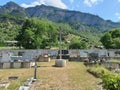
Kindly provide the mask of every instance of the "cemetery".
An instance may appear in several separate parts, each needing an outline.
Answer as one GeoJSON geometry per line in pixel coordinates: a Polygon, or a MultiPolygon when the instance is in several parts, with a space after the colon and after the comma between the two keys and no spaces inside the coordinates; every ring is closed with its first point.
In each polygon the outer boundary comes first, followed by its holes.
{"type": "MultiPolygon", "coordinates": [[[[58,50],[1,50],[0,53],[0,67],[1,69],[14,68],[28,68],[30,67],[30,63],[33,62],[37,61],[38,62],[48,62],[53,59],[59,59],[60,57],[60,51],[58,50]]],[[[92,63],[93,62],[103,62],[110,61],[110,59],[120,59],[120,55],[119,50],[62,50],[61,56],[62,58],[63,59],[71,61],[75,61],[88,62],[92,63]]]]}
{"type": "MultiPolygon", "coordinates": [[[[94,67],[93,66],[85,67],[87,66],[83,63],[91,64],[95,66],[98,64],[105,67],[110,71],[117,73],[120,73],[120,63],[118,62],[109,62],[113,59],[118,60],[120,60],[120,57],[119,50],[62,50],[61,55],[60,57],[60,53],[59,50],[1,50],[0,53],[0,77],[1,87],[10,88],[12,83],[11,83],[10,79],[6,80],[6,79],[10,77],[15,76],[19,77],[18,79],[13,81],[14,82],[15,82],[20,79],[21,83],[25,83],[26,81],[28,82],[26,83],[31,85],[23,86],[19,86],[20,84],[18,83],[15,88],[29,88],[29,90],[34,90],[35,88],[36,87],[40,89],[49,88],[53,89],[53,90],[61,88],[61,86],[58,85],[60,84],[55,84],[58,86],[55,86],[52,84],[53,82],[49,80],[51,78],[53,79],[54,83],[54,84],[58,82],[62,85],[61,80],[64,81],[65,83],[67,79],[64,79],[69,77],[66,76],[69,76],[70,82],[69,80],[70,88],[66,83],[67,87],[62,87],[64,89],[69,88],[66,90],[73,88],[83,90],[90,88],[96,88],[96,90],[100,90],[101,86],[102,85],[97,85],[101,80],[96,78],[92,76],[86,72],[89,67],[89,69],[90,74],[92,72],[95,72],[90,69],[94,67]],[[84,79],[89,80],[89,79],[87,78],[90,78],[95,80],[93,81],[92,79],[91,82],[94,83],[94,86],[83,87],[78,83],[84,83],[80,81],[82,76],[84,79]],[[27,80],[28,78],[34,77],[35,74],[37,79],[35,82],[33,82],[34,78],[32,80],[31,78],[29,83],[27,80]],[[74,82],[74,79],[76,80],[75,83],[78,86],[74,86],[73,87],[72,82],[74,82]],[[1,73],[3,72],[7,74],[2,78],[3,75],[5,75],[1,73]],[[37,65],[36,72],[34,66],[37,65]],[[83,73],[86,75],[88,75],[86,79],[83,73]],[[62,57],[63,60],[58,60],[62,57]],[[50,86],[47,86],[47,81],[50,86]],[[39,81],[39,80],[43,80],[44,82],[39,81]],[[56,65],[57,67],[52,67],[56,65]],[[60,67],[61,67],[62,64],[62,68],[57,68],[60,67]],[[3,83],[6,81],[8,83],[3,83]],[[75,78],[79,78],[78,80],[76,79],[75,78]],[[9,72],[7,71],[8,69],[9,71],[9,72]],[[78,70],[77,71],[77,72],[74,71],[78,70]],[[62,75],[62,76],[59,75],[63,74],[62,75]],[[43,79],[46,78],[48,78],[47,79],[43,79]],[[101,65],[100,63],[101,61],[101,65]],[[15,69],[15,73],[14,71],[15,69]],[[66,73],[67,71],[67,75],[66,73]],[[29,72],[29,76],[28,74],[29,72]]],[[[103,70],[98,70],[97,72],[103,73],[103,70]]],[[[98,73],[97,77],[99,77],[101,74],[98,73]]]]}

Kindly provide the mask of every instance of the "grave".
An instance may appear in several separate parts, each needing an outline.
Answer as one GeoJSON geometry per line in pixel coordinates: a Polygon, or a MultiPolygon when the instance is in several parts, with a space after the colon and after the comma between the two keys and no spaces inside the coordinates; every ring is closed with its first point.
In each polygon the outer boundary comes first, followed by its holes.
{"type": "Polygon", "coordinates": [[[43,54],[45,55],[39,55],[36,59],[36,61],[41,62],[49,62],[50,60],[50,58],[48,54],[43,54]]]}
{"type": "Polygon", "coordinates": [[[14,62],[13,64],[13,68],[21,68],[21,62],[14,62]]]}
{"type": "Polygon", "coordinates": [[[3,69],[9,69],[11,65],[11,63],[10,62],[6,62],[4,63],[3,64],[3,69]]]}
{"type": "Polygon", "coordinates": [[[24,68],[30,68],[30,62],[21,62],[21,67],[24,68]]]}
{"type": "Polygon", "coordinates": [[[11,84],[8,82],[0,82],[0,87],[3,87],[7,89],[7,87],[11,84]]]}
{"type": "Polygon", "coordinates": [[[4,68],[3,67],[3,63],[0,63],[0,69],[4,68]]]}
{"type": "Polygon", "coordinates": [[[18,78],[18,76],[12,76],[8,77],[8,80],[17,80],[18,78]]]}

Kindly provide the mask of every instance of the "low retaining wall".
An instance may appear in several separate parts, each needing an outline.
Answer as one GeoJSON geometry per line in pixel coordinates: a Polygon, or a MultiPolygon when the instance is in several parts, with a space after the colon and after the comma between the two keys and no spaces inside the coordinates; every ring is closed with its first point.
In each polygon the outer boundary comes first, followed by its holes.
{"type": "Polygon", "coordinates": [[[3,62],[5,63],[0,63],[0,69],[4,69],[17,68],[15,69],[20,68],[30,68],[30,62],[3,62]]]}

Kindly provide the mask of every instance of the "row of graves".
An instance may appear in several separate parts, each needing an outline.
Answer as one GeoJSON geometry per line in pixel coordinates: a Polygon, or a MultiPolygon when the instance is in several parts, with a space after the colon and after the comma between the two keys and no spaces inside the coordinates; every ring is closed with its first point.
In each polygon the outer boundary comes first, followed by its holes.
{"type": "Polygon", "coordinates": [[[118,62],[111,62],[111,60],[115,60],[114,59],[119,61],[120,59],[120,50],[70,50],[69,53],[70,54],[69,61],[80,61],[85,62],[83,63],[87,66],[89,66],[93,65],[98,64],[102,65],[111,71],[113,71],[119,73],[120,73],[120,63],[118,62]]]}
{"type": "MultiPolygon", "coordinates": [[[[90,65],[99,64],[104,66],[112,71],[114,71],[120,73],[120,63],[116,62],[111,62],[112,59],[119,60],[120,60],[120,50],[62,50],[61,53],[62,59],[68,59],[70,61],[79,61],[84,62],[85,65],[90,65]]],[[[57,59],[61,58],[60,57],[60,51],[58,51],[57,59]]]]}
{"type": "MultiPolygon", "coordinates": [[[[16,68],[29,68],[35,65],[35,62],[49,62],[50,60],[49,53],[48,55],[49,51],[50,50],[1,50],[0,53],[0,69],[16,68]]],[[[56,53],[53,52],[53,54],[56,54],[56,53]]],[[[55,55],[51,55],[53,56],[55,55]]]]}
{"type": "Polygon", "coordinates": [[[101,60],[102,61],[113,59],[120,59],[120,50],[69,50],[69,60],[72,61],[85,61],[89,60],[89,62],[97,61],[101,60]]]}
{"type": "Polygon", "coordinates": [[[102,59],[107,60],[109,56],[108,55],[108,54],[107,50],[70,50],[69,53],[70,51],[70,56],[69,60],[72,61],[82,61],[85,62],[83,61],[88,62],[96,62],[102,59]]]}
{"type": "MultiPolygon", "coordinates": [[[[60,57],[60,51],[58,50],[43,50],[40,49],[36,50],[1,50],[0,53],[0,68],[28,68],[35,64],[34,63],[35,61],[40,62],[48,62],[52,59],[59,59],[60,57]]],[[[78,50],[62,50],[61,53],[62,59],[66,59],[70,61],[78,61],[94,63],[101,62],[106,62],[110,60],[111,59],[120,59],[120,50],[82,50],[76,49],[78,50]]]]}

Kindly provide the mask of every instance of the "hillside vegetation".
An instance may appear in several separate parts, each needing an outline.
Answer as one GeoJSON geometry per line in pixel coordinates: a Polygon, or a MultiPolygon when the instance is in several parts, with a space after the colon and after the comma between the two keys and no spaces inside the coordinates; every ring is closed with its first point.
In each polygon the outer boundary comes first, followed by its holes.
{"type": "MultiPolygon", "coordinates": [[[[93,33],[88,30],[87,29],[87,34],[86,31],[82,31],[74,29],[77,27],[73,26],[71,27],[69,24],[65,23],[57,23],[50,21],[46,19],[42,19],[38,18],[40,21],[40,22],[44,24],[44,23],[49,24],[50,22],[53,28],[54,26],[54,28],[57,32],[57,37],[59,37],[59,27],[62,27],[62,34],[64,47],[68,47],[67,46],[66,42],[69,40],[70,41],[74,38],[70,38],[72,37],[68,35],[74,35],[75,37],[79,37],[79,39],[84,41],[92,45],[98,45],[100,44],[99,39],[100,41],[100,36],[99,38],[100,34],[99,33],[95,33],[95,31],[92,35],[91,33],[93,33]]],[[[1,15],[0,20],[1,20],[0,27],[1,32],[0,33],[1,38],[0,39],[1,42],[9,40],[16,40],[17,36],[18,36],[20,31],[22,30],[23,26],[23,25],[27,19],[26,19],[23,17],[18,16],[14,16],[7,14],[9,15],[1,15]]],[[[45,30],[43,31],[50,34],[50,32],[52,32],[51,34],[55,32],[49,31],[45,31],[45,30]]],[[[50,39],[49,36],[48,38],[50,39]]]]}
{"type": "MultiPolygon", "coordinates": [[[[48,22],[52,23],[53,26],[57,31],[59,35],[59,26],[62,27],[62,32],[65,33],[61,36],[63,36],[63,47],[67,48],[68,47],[66,43],[67,41],[71,40],[71,37],[68,35],[73,35],[76,37],[74,38],[79,37],[79,40],[82,41],[86,42],[88,44],[88,48],[92,46],[100,46],[102,45],[100,41],[101,35],[105,32],[113,28],[118,28],[120,27],[120,23],[116,23],[108,20],[105,20],[101,18],[98,16],[86,13],[82,13],[82,12],[66,10],[53,7],[49,6],[42,5],[24,9],[26,8],[21,7],[17,4],[13,2],[8,2],[8,3],[2,6],[0,6],[0,43],[5,41],[12,40],[16,40],[17,37],[20,31],[22,30],[23,26],[27,19],[34,18],[34,17],[38,19],[42,22],[41,20],[43,20],[43,22],[50,23],[48,22]]],[[[51,31],[44,31],[48,33],[51,31]]],[[[1,44],[0,46],[2,46],[1,44]]]]}

